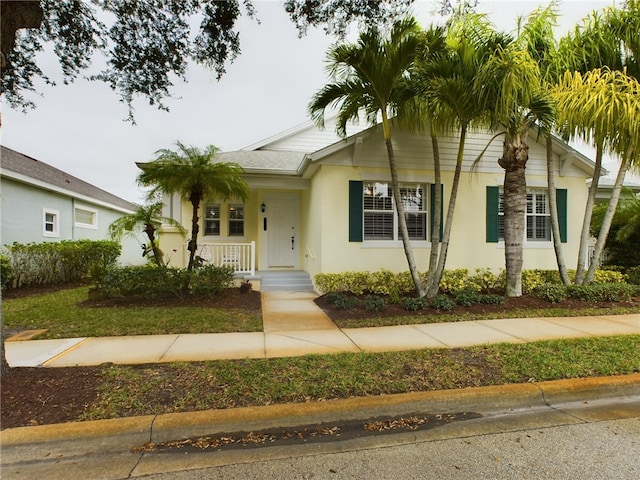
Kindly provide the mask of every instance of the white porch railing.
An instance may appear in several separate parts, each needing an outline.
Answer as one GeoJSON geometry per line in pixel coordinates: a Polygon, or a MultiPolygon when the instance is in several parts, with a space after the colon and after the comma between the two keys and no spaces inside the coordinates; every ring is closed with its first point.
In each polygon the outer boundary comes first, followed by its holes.
{"type": "Polygon", "coordinates": [[[219,266],[228,266],[233,268],[236,273],[241,273],[255,275],[255,241],[248,243],[203,243],[198,245],[197,256],[201,257],[205,264],[211,264],[219,266]]]}

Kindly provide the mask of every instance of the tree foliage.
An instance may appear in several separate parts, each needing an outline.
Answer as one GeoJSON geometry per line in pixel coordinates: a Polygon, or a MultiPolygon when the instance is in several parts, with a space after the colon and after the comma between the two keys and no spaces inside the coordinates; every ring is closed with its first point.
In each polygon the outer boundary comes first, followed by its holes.
{"type": "Polygon", "coordinates": [[[214,145],[210,145],[203,149],[176,142],[177,150],[165,149],[158,150],[154,161],[138,165],[142,170],[137,179],[140,186],[151,187],[148,197],[152,199],[161,194],[178,194],[184,199],[188,200],[192,206],[192,214],[191,237],[188,244],[190,256],[187,270],[191,271],[194,265],[199,229],[199,220],[198,213],[201,203],[208,198],[221,200],[236,199],[244,200],[248,197],[249,189],[248,184],[241,176],[244,171],[237,163],[217,163],[214,159],[217,149],[214,145]]]}
{"type": "Polygon", "coordinates": [[[109,225],[109,233],[111,238],[116,241],[120,241],[123,235],[130,235],[135,238],[137,233],[143,232],[148,240],[148,244],[142,244],[143,256],[151,257],[155,264],[160,267],[166,266],[163,253],[159,246],[158,232],[163,224],[168,225],[176,229],[182,234],[186,233],[181,224],[172,218],[162,216],[162,212],[163,206],[162,202],[156,202],[146,205],[136,205],[136,210],[132,213],[120,217],[109,225]]]}
{"type": "Polygon", "coordinates": [[[358,42],[338,44],[331,48],[327,55],[328,68],[332,81],[314,95],[309,106],[309,111],[316,124],[324,128],[325,109],[333,107],[338,108],[337,133],[341,136],[346,136],[347,123],[358,119],[363,112],[369,124],[376,125],[380,116],[387,151],[392,190],[398,221],[399,230],[408,264],[416,290],[421,298],[426,292],[418,273],[409,236],[398,177],[397,166],[391,135],[390,116],[395,115],[401,103],[406,100],[407,78],[422,40],[421,29],[413,17],[395,23],[387,36],[378,29],[372,26],[359,35],[358,42]]]}
{"type": "MultiPolygon", "coordinates": [[[[128,108],[128,120],[134,121],[134,100],[139,97],[161,110],[167,110],[164,100],[171,97],[175,80],[185,81],[188,63],[194,62],[214,71],[219,80],[228,66],[240,53],[240,33],[237,24],[242,15],[259,20],[254,0],[229,0],[223,1],[201,0],[54,0],[26,1],[0,0],[2,7],[2,37],[1,94],[12,108],[26,110],[36,106],[30,95],[36,93],[40,82],[54,86],[53,72],[45,71],[39,63],[38,54],[46,49],[52,49],[60,63],[63,84],[73,82],[86,71],[86,79],[105,82],[128,108]],[[99,71],[91,71],[90,66],[107,62],[99,71]]],[[[361,25],[385,27],[405,16],[416,0],[284,0],[284,8],[302,37],[310,27],[323,27],[326,33],[342,38],[354,22],[361,25]]],[[[441,14],[450,14],[455,8],[472,9],[477,0],[438,0],[433,4],[441,14]]]]}
{"type": "MultiPolygon", "coordinates": [[[[186,81],[187,62],[194,61],[214,70],[218,79],[224,74],[227,63],[233,61],[240,52],[240,39],[236,24],[243,11],[239,1],[214,2],[205,0],[93,0],[87,3],[71,0],[41,0],[39,5],[42,19],[38,28],[33,28],[33,23],[18,25],[14,44],[6,43],[3,37],[2,93],[10,106],[24,109],[35,105],[25,94],[35,92],[38,79],[50,84],[54,83],[38,64],[38,54],[50,43],[60,63],[64,83],[72,82],[83,72],[87,70],[100,52],[106,59],[106,65],[97,73],[90,73],[87,79],[103,81],[119,94],[122,102],[129,107],[129,119],[133,121],[133,102],[136,97],[144,97],[150,104],[166,110],[163,100],[171,95],[174,78],[186,81]]],[[[5,15],[5,4],[15,3],[2,0],[3,22],[20,17],[26,8],[33,9],[34,2],[14,2],[24,8],[15,8],[5,15]]],[[[244,11],[251,17],[256,16],[252,0],[243,0],[244,11]]]]}

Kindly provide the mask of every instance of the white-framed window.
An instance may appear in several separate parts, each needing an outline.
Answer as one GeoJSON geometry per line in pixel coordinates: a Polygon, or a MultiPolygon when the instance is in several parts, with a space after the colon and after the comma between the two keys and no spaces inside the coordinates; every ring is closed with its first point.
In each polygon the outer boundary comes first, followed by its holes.
{"type": "MultiPolygon", "coordinates": [[[[387,240],[392,241],[400,239],[399,227],[397,214],[390,184],[383,182],[366,182],[363,186],[363,240],[368,241],[374,241],[387,240]]],[[[405,212],[405,216],[410,240],[427,240],[427,219],[426,186],[419,184],[401,184],[400,192],[405,212]]]]}
{"type": "MultiPolygon", "coordinates": [[[[551,231],[550,214],[547,191],[546,189],[528,189],[527,194],[526,217],[526,241],[535,242],[551,242],[551,231]]],[[[500,240],[504,240],[504,222],[503,193],[501,189],[499,196],[498,223],[498,235],[500,240]]]]}
{"type": "Polygon", "coordinates": [[[97,210],[85,207],[74,207],[74,223],[76,227],[95,229],[97,229],[98,225],[98,214],[97,210]]]}
{"type": "Polygon", "coordinates": [[[205,223],[204,234],[214,236],[220,236],[220,227],[221,223],[220,214],[221,211],[220,204],[210,204],[205,206],[205,223]]]}
{"type": "Polygon", "coordinates": [[[59,237],[59,211],[53,209],[43,208],[43,237],[59,237]]]}
{"type": "Polygon", "coordinates": [[[244,236],[244,205],[230,205],[228,212],[228,236],[244,236]]]}

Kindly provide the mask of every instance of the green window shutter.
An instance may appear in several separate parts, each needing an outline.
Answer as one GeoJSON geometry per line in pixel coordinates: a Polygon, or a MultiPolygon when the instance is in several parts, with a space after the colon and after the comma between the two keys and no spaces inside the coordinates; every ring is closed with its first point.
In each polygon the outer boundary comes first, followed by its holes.
{"type": "Polygon", "coordinates": [[[563,243],[567,243],[567,199],[568,193],[567,189],[556,189],[557,210],[561,241],[563,243]]]}
{"type": "MultiPolygon", "coordinates": [[[[430,184],[430,208],[431,206],[430,215],[430,233],[433,232],[435,212],[433,207],[435,204],[436,184],[430,184]]],[[[440,232],[439,236],[441,242],[442,241],[443,235],[443,229],[445,220],[443,215],[444,211],[444,186],[445,185],[441,184],[440,201],[441,202],[440,209],[440,219],[441,217],[440,226],[440,232]]],[[[431,238],[429,235],[429,239],[431,238]]]]}
{"type": "Polygon", "coordinates": [[[363,242],[363,181],[349,181],[349,242],[363,242]]]}
{"type": "Polygon", "coordinates": [[[499,193],[499,187],[495,186],[486,186],[486,242],[491,243],[495,243],[499,242],[498,233],[499,193]]]}

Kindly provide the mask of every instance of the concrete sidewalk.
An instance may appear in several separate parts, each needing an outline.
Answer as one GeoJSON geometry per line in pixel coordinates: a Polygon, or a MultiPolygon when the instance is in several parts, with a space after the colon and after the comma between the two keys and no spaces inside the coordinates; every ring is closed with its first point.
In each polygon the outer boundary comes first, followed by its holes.
{"type": "Polygon", "coordinates": [[[376,352],[410,350],[428,348],[453,348],[496,343],[522,343],[540,340],[632,334],[640,334],[640,314],[603,316],[484,320],[448,323],[407,325],[384,327],[339,329],[314,303],[315,294],[306,292],[262,292],[263,332],[204,334],[184,334],[44,340],[6,341],[5,347],[8,363],[14,367],[40,366],[49,367],[87,366],[105,363],[124,364],[137,364],[182,361],[198,361],[224,359],[267,358],[360,351],[376,352]]]}

